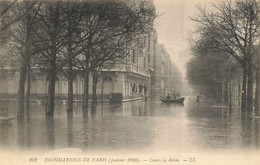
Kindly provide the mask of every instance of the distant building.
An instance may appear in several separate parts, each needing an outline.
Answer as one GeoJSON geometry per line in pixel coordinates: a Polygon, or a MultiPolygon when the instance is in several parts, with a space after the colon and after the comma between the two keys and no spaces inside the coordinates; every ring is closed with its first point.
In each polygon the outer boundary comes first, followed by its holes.
{"type": "Polygon", "coordinates": [[[171,61],[169,54],[168,54],[163,46],[159,44],[157,44],[156,47],[155,66],[155,84],[154,88],[155,94],[153,95],[157,98],[161,96],[164,96],[169,94],[172,95],[176,94],[177,92],[180,93],[181,81],[181,75],[177,68],[176,67],[171,61]]]}

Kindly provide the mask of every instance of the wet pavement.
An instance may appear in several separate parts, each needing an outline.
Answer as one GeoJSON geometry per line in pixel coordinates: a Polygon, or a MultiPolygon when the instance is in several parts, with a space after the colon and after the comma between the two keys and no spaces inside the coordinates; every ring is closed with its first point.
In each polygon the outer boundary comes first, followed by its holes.
{"type": "MultiPolygon", "coordinates": [[[[0,148],[23,149],[46,149],[73,148],[78,148],[86,150],[137,149],[155,148],[160,151],[173,150],[184,152],[191,152],[201,150],[238,149],[243,151],[250,150],[259,150],[260,140],[260,135],[259,131],[260,123],[260,119],[249,119],[242,117],[240,110],[235,108],[230,111],[227,106],[222,106],[216,102],[207,100],[198,104],[195,101],[197,97],[186,97],[184,105],[168,104],[164,104],[157,100],[139,101],[123,103],[122,105],[110,105],[107,103],[98,106],[90,111],[88,116],[84,116],[82,112],[80,103],[75,104],[73,115],[68,115],[64,104],[56,104],[54,118],[46,118],[43,104],[32,103],[29,114],[29,118],[23,121],[20,121],[16,119],[7,123],[0,121],[0,148]]],[[[5,103],[9,116],[16,114],[17,106],[15,102],[5,103]]],[[[5,113],[1,111],[1,116],[5,113]]]]}

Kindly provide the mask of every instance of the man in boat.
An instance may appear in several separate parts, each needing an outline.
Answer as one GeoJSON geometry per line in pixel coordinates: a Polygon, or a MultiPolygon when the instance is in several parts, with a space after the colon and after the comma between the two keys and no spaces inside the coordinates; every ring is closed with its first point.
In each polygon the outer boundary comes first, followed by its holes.
{"type": "Polygon", "coordinates": [[[175,99],[179,98],[181,96],[178,91],[175,95],[175,99]]]}
{"type": "Polygon", "coordinates": [[[168,94],[166,97],[167,100],[170,100],[171,98],[172,97],[168,94]]]}

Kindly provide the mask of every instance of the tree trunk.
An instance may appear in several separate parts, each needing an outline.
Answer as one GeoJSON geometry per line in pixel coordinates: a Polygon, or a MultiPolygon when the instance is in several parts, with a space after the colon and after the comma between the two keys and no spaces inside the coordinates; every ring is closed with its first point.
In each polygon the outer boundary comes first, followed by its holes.
{"type": "Polygon", "coordinates": [[[238,89],[238,102],[237,102],[239,107],[240,105],[241,107],[241,100],[240,99],[241,95],[241,91],[240,93],[241,89],[241,79],[239,79],[241,78],[237,79],[238,89]]]}
{"type": "Polygon", "coordinates": [[[229,109],[231,112],[232,108],[232,80],[230,80],[229,85],[229,109]]]}
{"type": "Polygon", "coordinates": [[[49,55],[49,72],[48,76],[49,80],[48,89],[48,97],[46,111],[46,115],[54,116],[54,108],[55,90],[56,77],[57,67],[57,50],[58,52],[57,45],[58,38],[59,20],[60,22],[59,16],[60,18],[59,11],[59,5],[57,2],[55,9],[51,14],[50,18],[51,22],[50,33],[50,47],[51,51],[49,55]]]}
{"type": "Polygon", "coordinates": [[[68,111],[73,111],[73,78],[72,65],[69,65],[68,76],[68,92],[67,105],[68,111]]]}
{"type": "Polygon", "coordinates": [[[28,64],[27,71],[27,87],[26,102],[26,114],[27,118],[29,118],[30,112],[30,99],[31,95],[30,97],[31,93],[31,69],[30,64],[28,64]]]}
{"type": "MultiPolygon", "coordinates": [[[[18,92],[18,97],[19,115],[18,117],[24,119],[24,108],[25,90],[25,86],[27,71],[27,67],[29,66],[29,62],[31,54],[30,50],[31,44],[31,16],[32,15],[28,14],[25,19],[25,34],[26,38],[25,39],[24,52],[24,56],[22,59],[22,63],[20,69],[19,85],[18,92]]],[[[30,10],[28,8],[29,3],[26,3],[26,10],[30,10]]]]}
{"type": "MultiPolygon", "coordinates": [[[[253,26],[252,21],[250,21],[249,24],[249,41],[247,53],[248,73],[248,77],[247,86],[248,84],[247,91],[247,109],[249,118],[251,115],[252,117],[253,107],[253,75],[252,58],[253,54],[252,53],[253,44],[252,39],[253,39],[252,28],[253,26]]],[[[250,20],[252,20],[252,12],[250,12],[250,16],[249,14],[250,20]]],[[[251,5],[250,6],[250,11],[253,11],[253,9],[251,5]]]]}
{"type": "Polygon", "coordinates": [[[224,102],[224,81],[222,79],[221,84],[221,103],[223,106],[224,102]]]}
{"type": "Polygon", "coordinates": [[[85,55],[84,72],[84,88],[83,101],[83,105],[82,109],[84,114],[82,115],[87,116],[88,116],[88,102],[89,86],[89,82],[90,66],[90,61],[89,57],[91,56],[92,52],[92,35],[90,34],[88,41],[89,46],[87,50],[85,55]]]}
{"type": "Polygon", "coordinates": [[[246,111],[247,106],[246,102],[247,104],[247,82],[246,84],[247,80],[247,66],[244,66],[243,69],[243,73],[242,88],[242,94],[241,107],[242,111],[246,111]]]}
{"type": "Polygon", "coordinates": [[[50,115],[53,116],[54,112],[54,104],[55,92],[56,74],[56,56],[57,52],[56,47],[56,34],[54,34],[54,36],[52,38],[52,50],[50,58],[51,58],[49,62],[49,72],[48,76],[49,80],[48,87],[48,97],[46,111],[46,115],[50,115]]]}
{"type": "Polygon", "coordinates": [[[228,81],[226,78],[225,83],[225,97],[224,95],[225,105],[229,104],[228,103],[228,81]]]}
{"type": "Polygon", "coordinates": [[[259,65],[257,69],[256,72],[256,82],[255,97],[255,103],[254,101],[255,105],[255,114],[259,112],[257,112],[259,108],[259,68],[258,70],[259,67],[259,65]]]}
{"type": "Polygon", "coordinates": [[[50,67],[49,79],[48,90],[48,97],[47,104],[46,115],[53,115],[54,113],[54,105],[55,89],[56,73],[55,74],[56,68],[56,64],[54,63],[52,63],[50,67]]]}
{"type": "Polygon", "coordinates": [[[103,103],[103,99],[104,87],[104,78],[102,78],[101,92],[101,103],[103,103]]]}
{"type": "Polygon", "coordinates": [[[67,110],[69,111],[73,111],[73,82],[74,78],[72,64],[72,58],[70,57],[72,53],[71,47],[71,43],[72,42],[68,43],[68,52],[69,56],[68,59],[69,57],[68,72],[67,76],[68,84],[68,89],[67,104],[67,110]]]}
{"type": "Polygon", "coordinates": [[[251,59],[251,55],[249,55],[248,58],[248,78],[247,85],[248,83],[247,92],[247,111],[251,113],[253,108],[253,77],[252,68],[251,59]]]}
{"type": "Polygon", "coordinates": [[[93,80],[92,95],[92,104],[95,105],[97,104],[97,92],[96,94],[97,86],[97,79],[98,81],[97,76],[97,71],[94,71],[93,74],[93,80]]]}
{"type": "Polygon", "coordinates": [[[259,76],[260,72],[260,43],[259,41],[259,46],[258,50],[257,61],[258,62],[257,65],[257,74],[256,78],[257,76],[256,83],[256,91],[255,106],[255,115],[258,116],[260,115],[260,104],[259,106],[260,102],[260,74],[259,76]]]}
{"type": "Polygon", "coordinates": [[[83,103],[82,107],[83,113],[87,114],[88,112],[88,101],[89,85],[89,60],[87,56],[86,55],[85,65],[84,74],[83,78],[84,76],[84,88],[83,99],[83,103]]]}
{"type": "MultiPolygon", "coordinates": [[[[67,33],[68,37],[68,42],[67,46],[69,62],[68,65],[68,92],[67,105],[68,111],[73,111],[73,80],[74,80],[72,64],[73,64],[72,59],[72,29],[71,25],[72,27],[71,16],[72,18],[71,12],[68,12],[68,17],[67,15],[68,21],[68,26],[67,33]]],[[[68,4],[68,11],[70,7],[68,2],[67,6],[68,4]]]]}
{"type": "Polygon", "coordinates": [[[20,68],[19,82],[18,95],[18,101],[19,111],[18,111],[19,113],[18,118],[23,119],[24,119],[24,104],[25,88],[26,77],[27,71],[27,67],[25,63],[26,63],[25,59],[22,63],[22,64],[20,68]]]}

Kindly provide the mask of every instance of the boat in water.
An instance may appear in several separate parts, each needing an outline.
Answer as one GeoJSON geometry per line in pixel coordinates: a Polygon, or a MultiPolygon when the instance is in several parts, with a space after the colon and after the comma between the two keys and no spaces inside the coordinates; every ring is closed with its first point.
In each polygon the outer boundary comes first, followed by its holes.
{"type": "Polygon", "coordinates": [[[174,99],[161,98],[161,101],[164,103],[174,103],[183,104],[185,99],[186,98],[183,97],[174,99]]]}

